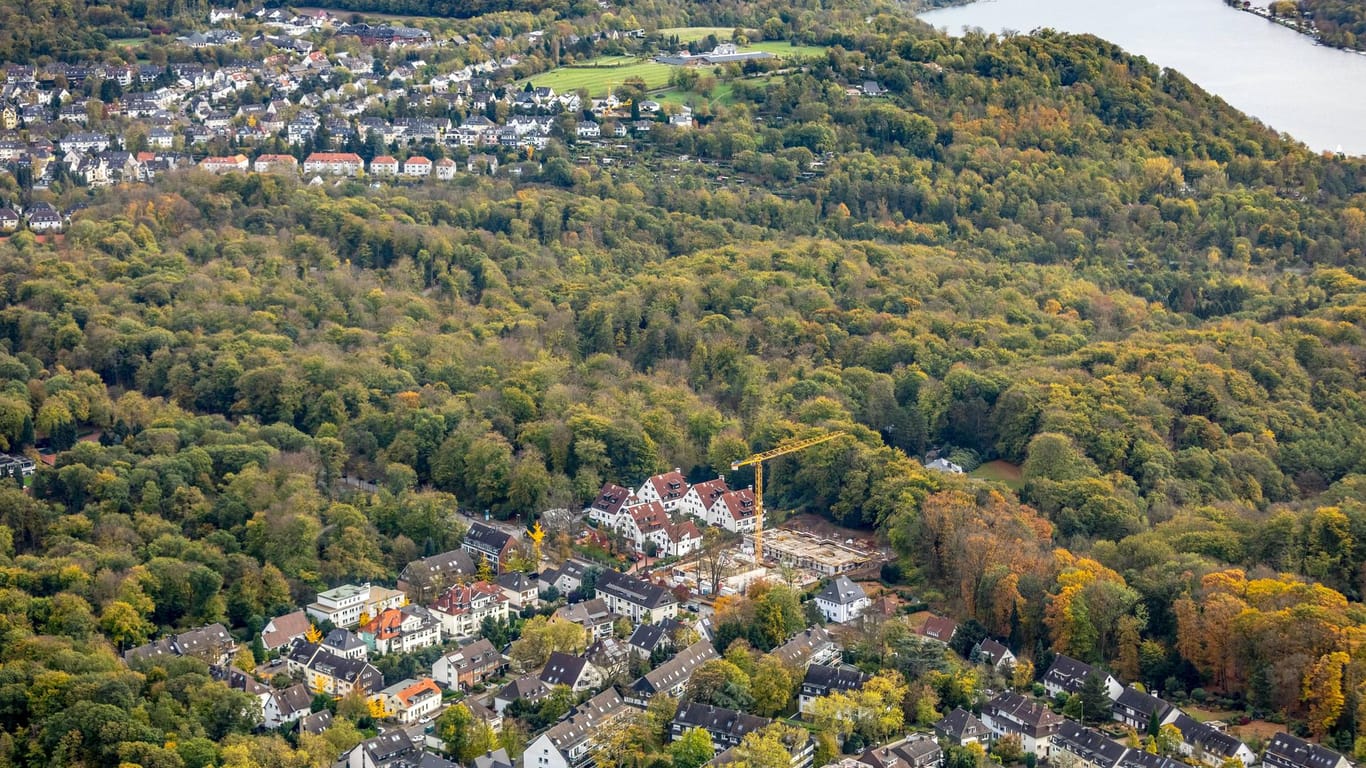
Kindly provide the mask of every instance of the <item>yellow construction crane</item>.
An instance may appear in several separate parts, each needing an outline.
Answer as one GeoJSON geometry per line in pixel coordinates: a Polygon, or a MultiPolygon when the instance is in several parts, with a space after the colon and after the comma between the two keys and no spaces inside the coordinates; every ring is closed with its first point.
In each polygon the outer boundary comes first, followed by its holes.
{"type": "Polygon", "coordinates": [[[763,462],[781,456],[797,452],[813,446],[845,436],[846,432],[838,431],[815,437],[787,442],[771,450],[755,454],[747,458],[732,462],[731,469],[735,471],[744,466],[753,465],[755,473],[754,493],[755,497],[756,526],[754,535],[755,563],[762,566],[762,535],[764,518],[763,495],[763,462]]]}

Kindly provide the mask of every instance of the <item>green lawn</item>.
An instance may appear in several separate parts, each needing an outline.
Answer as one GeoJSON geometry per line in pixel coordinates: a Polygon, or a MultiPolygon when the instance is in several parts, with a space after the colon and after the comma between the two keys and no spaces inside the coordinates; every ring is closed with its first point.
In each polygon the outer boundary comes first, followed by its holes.
{"type": "Polygon", "coordinates": [[[678,27],[661,29],[658,33],[665,37],[678,36],[680,43],[691,43],[702,39],[710,35],[714,35],[721,41],[730,41],[734,31],[734,27],[678,27]]]}
{"type": "Polygon", "coordinates": [[[629,78],[638,77],[644,81],[647,89],[657,89],[668,85],[671,66],[649,61],[638,61],[634,63],[605,66],[593,66],[597,61],[588,64],[557,68],[548,72],[526,79],[537,87],[549,87],[561,92],[570,92],[585,88],[592,97],[603,96],[629,78]]]}
{"type": "Polygon", "coordinates": [[[765,51],[781,57],[804,56],[824,56],[826,50],[825,46],[795,45],[786,41],[764,41],[749,45],[743,49],[765,51]]]}
{"type": "MultiPolygon", "coordinates": [[[[682,105],[695,106],[704,102],[718,103],[730,105],[734,103],[734,84],[727,82],[723,82],[714,87],[707,96],[672,88],[650,94],[651,98],[662,103],[673,103],[682,105]]],[[[747,85],[756,85],[765,86],[781,78],[776,76],[759,79],[748,79],[744,81],[747,85]]]]}
{"type": "Polygon", "coordinates": [[[1023,484],[1019,467],[1001,460],[997,460],[983,464],[968,474],[972,477],[1000,482],[1016,491],[1022,488],[1023,484]]]}

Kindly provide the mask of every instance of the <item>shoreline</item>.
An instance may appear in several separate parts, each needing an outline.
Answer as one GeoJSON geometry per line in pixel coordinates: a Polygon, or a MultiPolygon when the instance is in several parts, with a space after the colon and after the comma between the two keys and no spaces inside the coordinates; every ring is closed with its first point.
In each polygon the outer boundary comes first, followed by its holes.
{"type": "Polygon", "coordinates": [[[1359,48],[1354,48],[1332,43],[1325,40],[1311,20],[1276,16],[1271,13],[1269,7],[1261,7],[1237,0],[1224,0],[1226,5],[1232,9],[1254,15],[1302,35],[1310,38],[1318,45],[1348,52],[1366,55],[1366,50],[1359,48]]]}

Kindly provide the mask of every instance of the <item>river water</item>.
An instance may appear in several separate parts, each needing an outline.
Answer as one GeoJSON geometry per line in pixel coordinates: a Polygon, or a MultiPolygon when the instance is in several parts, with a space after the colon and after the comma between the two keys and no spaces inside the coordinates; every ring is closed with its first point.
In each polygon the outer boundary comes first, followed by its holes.
{"type": "Polygon", "coordinates": [[[981,0],[972,4],[926,12],[919,18],[954,35],[966,28],[979,27],[989,32],[1010,31],[1025,32],[1047,26],[1065,32],[1094,34],[1164,67],[1173,68],[1238,109],[1318,151],[1341,151],[1354,155],[1366,155],[1366,56],[1317,45],[1309,38],[1249,13],[1234,10],[1219,0],[981,0]]]}

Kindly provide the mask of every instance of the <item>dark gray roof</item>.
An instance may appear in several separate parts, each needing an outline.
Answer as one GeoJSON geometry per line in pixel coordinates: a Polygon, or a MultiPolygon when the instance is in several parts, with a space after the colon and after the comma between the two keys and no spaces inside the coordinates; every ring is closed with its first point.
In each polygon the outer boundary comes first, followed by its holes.
{"type": "Polygon", "coordinates": [[[848,666],[814,664],[807,668],[802,685],[803,695],[824,695],[831,691],[847,691],[861,688],[868,678],[866,674],[856,668],[848,666]]]}
{"type": "Polygon", "coordinates": [[[501,552],[513,538],[511,535],[501,530],[482,523],[476,522],[470,527],[465,537],[465,544],[472,546],[482,551],[494,553],[501,552]]]}
{"type": "Polygon", "coordinates": [[[836,644],[833,637],[824,627],[813,626],[796,635],[790,640],[772,651],[773,655],[786,665],[806,665],[817,651],[836,644]]]}
{"type": "Polygon", "coordinates": [[[845,576],[839,575],[832,580],[816,595],[817,599],[840,605],[850,605],[861,599],[866,599],[867,595],[862,588],[845,576]]]}
{"type": "Polygon", "coordinates": [[[510,682],[497,693],[495,698],[508,701],[523,699],[533,701],[549,693],[549,688],[539,677],[532,675],[526,675],[510,682]]]}
{"type": "Polygon", "coordinates": [[[546,664],[540,673],[539,678],[549,686],[564,685],[574,687],[583,674],[588,664],[586,659],[558,652],[552,652],[546,664]]]}
{"type": "Polygon", "coordinates": [[[1013,655],[1005,645],[993,639],[988,638],[981,641],[976,648],[980,659],[984,662],[995,664],[999,664],[1003,658],[1013,655]]]}
{"type": "Polygon", "coordinates": [[[913,736],[901,741],[867,750],[859,757],[859,761],[874,768],[907,768],[911,766],[920,766],[935,765],[942,761],[942,750],[936,742],[923,736],[913,736]]]}
{"type": "Polygon", "coordinates": [[[1043,735],[1063,722],[1063,718],[1054,713],[1041,703],[1017,693],[1007,692],[998,695],[986,704],[982,709],[984,718],[989,717],[1011,724],[1036,737],[1043,735]]]}
{"type": "Polygon", "coordinates": [[[690,677],[696,669],[706,662],[719,657],[711,643],[705,640],[699,640],[633,683],[632,688],[647,697],[663,691],[668,691],[690,677]]]}
{"type": "Polygon", "coordinates": [[[603,572],[599,577],[596,586],[596,590],[648,609],[659,608],[677,603],[676,599],[668,590],[637,578],[611,570],[603,572]]]}
{"type": "Polygon", "coordinates": [[[299,720],[299,728],[301,732],[317,735],[328,729],[332,722],[332,713],[328,710],[324,709],[312,714],[306,715],[299,720]]]}
{"type": "Polygon", "coordinates": [[[1097,768],[1111,768],[1117,765],[1124,756],[1127,747],[1116,742],[1099,732],[1082,726],[1072,720],[1065,720],[1053,736],[1053,743],[1056,748],[1064,749],[1097,768]]]}
{"type": "Polygon", "coordinates": [[[738,744],[746,734],[760,729],[772,723],[771,719],[756,716],[734,710],[697,703],[684,704],[678,709],[674,721],[674,726],[677,731],[699,728],[706,730],[719,743],[731,745],[738,744]]]}
{"type": "Polygon", "coordinates": [[[476,572],[476,568],[470,555],[462,549],[458,549],[410,562],[406,565],[400,575],[400,580],[411,582],[425,574],[434,577],[448,577],[454,575],[468,575],[476,572]]]}
{"type": "Polygon", "coordinates": [[[1064,655],[1058,655],[1043,677],[1042,682],[1055,685],[1069,693],[1076,693],[1080,691],[1088,677],[1094,672],[1105,678],[1105,673],[1096,670],[1090,665],[1064,655]]]}
{"type": "Polygon", "coordinates": [[[324,647],[344,652],[354,651],[365,647],[365,643],[354,633],[344,628],[334,628],[324,638],[321,644],[324,647]]]}
{"type": "Polygon", "coordinates": [[[1184,743],[1197,746],[1206,753],[1217,755],[1222,758],[1231,758],[1245,745],[1239,739],[1193,719],[1184,713],[1180,713],[1172,723],[1181,733],[1184,743]]]}
{"type": "Polygon", "coordinates": [[[500,749],[475,757],[472,763],[472,768],[512,768],[513,762],[505,749],[500,749]]]}
{"type": "Polygon", "coordinates": [[[1314,744],[1286,733],[1277,733],[1267,746],[1263,758],[1264,764],[1270,768],[1335,768],[1343,763],[1345,759],[1341,754],[1320,745],[1314,744]]]}
{"type": "Polygon", "coordinates": [[[983,722],[970,712],[960,707],[956,707],[946,716],[934,724],[934,728],[937,733],[957,741],[973,738],[978,739],[988,738],[991,732],[983,722]]]}
{"type": "Polygon", "coordinates": [[[1116,701],[1117,707],[1136,712],[1143,718],[1151,718],[1155,713],[1159,720],[1163,719],[1171,709],[1171,705],[1159,698],[1138,690],[1132,687],[1128,687],[1124,690],[1116,701]]]}

